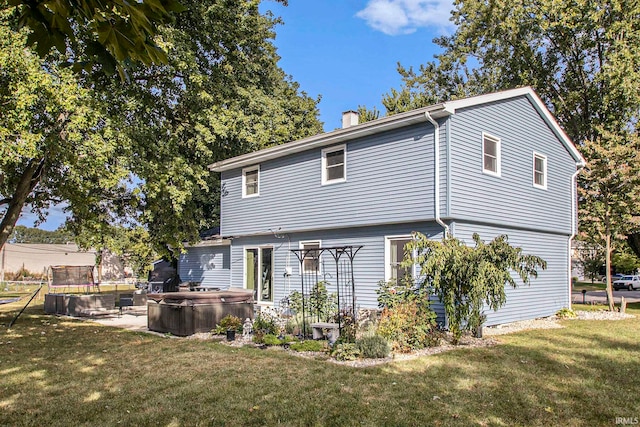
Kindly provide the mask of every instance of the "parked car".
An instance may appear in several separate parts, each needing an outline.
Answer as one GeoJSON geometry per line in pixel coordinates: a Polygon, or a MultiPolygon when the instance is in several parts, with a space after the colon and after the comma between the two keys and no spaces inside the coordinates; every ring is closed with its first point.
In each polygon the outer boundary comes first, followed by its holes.
{"type": "MultiPolygon", "coordinates": [[[[622,274],[617,273],[612,275],[611,278],[612,283],[617,280],[623,279],[621,278],[625,276],[622,274]]],[[[600,279],[601,281],[606,283],[606,275],[602,275],[600,279]]]]}
{"type": "Polygon", "coordinates": [[[640,276],[636,275],[626,275],[620,279],[613,282],[613,286],[614,290],[627,289],[630,291],[636,289],[640,289],[640,276]]]}

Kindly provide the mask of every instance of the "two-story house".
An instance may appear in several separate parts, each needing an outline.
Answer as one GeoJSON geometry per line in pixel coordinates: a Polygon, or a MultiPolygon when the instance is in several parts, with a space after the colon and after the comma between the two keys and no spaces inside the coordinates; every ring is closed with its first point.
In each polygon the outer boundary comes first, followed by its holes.
{"type": "Polygon", "coordinates": [[[357,125],[356,112],[345,113],[341,129],[221,161],[209,167],[222,175],[221,234],[226,245],[196,247],[180,260],[182,279],[195,281],[207,274],[200,260],[217,258],[230,269],[218,276],[229,280],[215,285],[256,289],[256,303],[263,305],[277,304],[292,291],[300,288],[300,268],[323,268],[322,263],[300,263],[291,249],[298,249],[347,245],[362,246],[352,265],[358,307],[376,308],[378,282],[398,277],[398,264],[413,231],[419,231],[434,239],[441,239],[446,231],[472,245],[473,232],[486,241],[506,233],[511,244],[545,259],[549,266],[529,285],[507,290],[507,304],[497,312],[487,312],[487,325],[551,315],[570,304],[571,241],[576,231],[576,174],[585,161],[534,91],[528,87],[446,102],[357,125]]]}

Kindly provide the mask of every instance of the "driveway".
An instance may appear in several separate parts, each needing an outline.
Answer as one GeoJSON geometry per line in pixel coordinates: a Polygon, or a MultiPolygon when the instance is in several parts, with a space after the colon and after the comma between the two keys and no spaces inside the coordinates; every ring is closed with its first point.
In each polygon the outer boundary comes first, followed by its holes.
{"type": "MultiPolygon", "coordinates": [[[[613,294],[615,303],[619,304],[623,296],[628,303],[636,303],[640,302],[640,290],[629,291],[625,290],[615,291],[614,289],[613,294]]],[[[584,300],[587,303],[598,303],[607,304],[606,290],[597,290],[595,291],[587,291],[584,300]]],[[[581,291],[572,291],[572,303],[583,303],[583,295],[581,291]]]]}

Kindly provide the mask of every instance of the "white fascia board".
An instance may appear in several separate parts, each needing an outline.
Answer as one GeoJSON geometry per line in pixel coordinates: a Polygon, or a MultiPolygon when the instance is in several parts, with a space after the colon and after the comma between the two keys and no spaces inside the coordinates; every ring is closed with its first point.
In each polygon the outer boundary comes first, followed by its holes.
{"type": "Polygon", "coordinates": [[[439,118],[451,114],[443,108],[442,104],[434,105],[386,117],[350,127],[316,135],[299,140],[290,142],[217,162],[209,165],[209,169],[216,172],[220,172],[253,165],[266,161],[315,148],[319,148],[378,133],[426,121],[425,112],[430,112],[431,117],[439,118]]]}
{"type": "Polygon", "coordinates": [[[443,103],[444,110],[454,115],[457,109],[465,108],[522,96],[527,96],[532,102],[537,110],[566,148],[575,160],[578,167],[584,167],[586,162],[569,137],[559,125],[554,117],[543,102],[535,92],[532,87],[529,86],[520,88],[508,90],[451,101],[443,103]]]}
{"type": "Polygon", "coordinates": [[[183,245],[187,248],[192,247],[200,247],[221,246],[229,246],[231,242],[230,240],[226,239],[217,239],[213,240],[203,240],[194,244],[190,244],[186,243],[183,245]]]}

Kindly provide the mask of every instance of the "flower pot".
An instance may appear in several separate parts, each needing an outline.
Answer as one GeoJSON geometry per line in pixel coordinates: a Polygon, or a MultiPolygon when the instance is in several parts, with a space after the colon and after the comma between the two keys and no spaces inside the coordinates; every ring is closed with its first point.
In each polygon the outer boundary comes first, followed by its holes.
{"type": "Polygon", "coordinates": [[[226,337],[227,341],[233,341],[235,340],[235,336],[236,332],[235,330],[227,330],[226,333],[226,337]]]}

